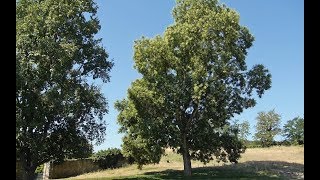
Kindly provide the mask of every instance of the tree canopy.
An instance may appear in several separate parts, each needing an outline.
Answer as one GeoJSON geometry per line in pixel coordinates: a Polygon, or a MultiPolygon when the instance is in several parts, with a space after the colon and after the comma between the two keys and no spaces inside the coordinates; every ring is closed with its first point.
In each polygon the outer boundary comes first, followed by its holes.
{"type": "Polygon", "coordinates": [[[287,140],[293,144],[300,144],[298,145],[304,144],[304,118],[298,117],[293,118],[295,119],[290,120],[285,124],[283,129],[283,133],[287,140]]]}
{"type": "Polygon", "coordinates": [[[97,85],[93,83],[95,79],[100,79],[104,82],[108,82],[110,78],[109,73],[114,63],[108,60],[108,55],[101,43],[101,39],[97,39],[93,36],[100,30],[99,20],[96,16],[97,7],[93,0],[75,0],[71,1],[55,0],[18,0],[16,4],[16,149],[17,157],[22,163],[25,172],[24,179],[32,179],[36,167],[45,162],[52,160],[62,159],[66,157],[79,157],[86,156],[92,152],[92,146],[89,142],[95,140],[98,144],[103,141],[105,133],[105,123],[102,116],[107,113],[107,102],[97,85]]]}
{"type": "Polygon", "coordinates": [[[119,110],[118,121],[121,126],[120,132],[125,133],[123,145],[124,152],[133,156],[140,165],[159,161],[164,148],[169,147],[177,150],[183,157],[185,175],[191,175],[191,159],[196,159],[207,163],[215,157],[220,160],[236,162],[243,150],[242,144],[232,130],[225,127],[230,119],[236,114],[240,114],[244,109],[255,106],[254,91],[260,98],[271,85],[271,73],[261,64],[254,65],[251,69],[247,68],[245,60],[247,49],[251,47],[254,39],[247,28],[239,24],[239,14],[226,6],[219,4],[217,0],[177,0],[176,6],[173,10],[174,23],[167,28],[162,36],[158,35],[152,38],[143,37],[135,41],[134,48],[134,66],[143,77],[133,82],[128,90],[128,97],[116,103],[115,107],[119,110]]]}
{"type": "Polygon", "coordinates": [[[257,123],[256,128],[256,132],[254,136],[255,139],[259,141],[263,147],[268,147],[272,145],[274,140],[274,137],[280,133],[281,131],[280,126],[280,122],[281,116],[275,112],[274,108],[273,110],[272,110],[268,112],[259,112],[257,118],[256,116],[257,123]]]}
{"type": "Polygon", "coordinates": [[[248,121],[245,121],[241,123],[238,123],[239,120],[235,120],[232,125],[234,129],[237,129],[237,132],[238,138],[244,142],[247,142],[248,141],[247,136],[251,134],[249,130],[250,130],[250,125],[248,121]]]}

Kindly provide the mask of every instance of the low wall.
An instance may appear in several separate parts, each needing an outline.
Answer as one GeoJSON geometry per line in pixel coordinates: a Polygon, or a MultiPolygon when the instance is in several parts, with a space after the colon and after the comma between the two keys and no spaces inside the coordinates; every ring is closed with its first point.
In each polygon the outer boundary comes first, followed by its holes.
{"type": "Polygon", "coordinates": [[[16,180],[21,180],[22,179],[22,175],[23,171],[22,170],[22,166],[20,162],[18,161],[16,161],[16,180]]]}
{"type": "Polygon", "coordinates": [[[80,159],[76,160],[67,160],[62,163],[58,164],[50,162],[51,163],[45,163],[44,167],[43,178],[44,179],[51,179],[64,178],[74,176],[85,173],[95,171],[100,169],[98,165],[93,162],[93,160],[89,159],[80,159]]]}

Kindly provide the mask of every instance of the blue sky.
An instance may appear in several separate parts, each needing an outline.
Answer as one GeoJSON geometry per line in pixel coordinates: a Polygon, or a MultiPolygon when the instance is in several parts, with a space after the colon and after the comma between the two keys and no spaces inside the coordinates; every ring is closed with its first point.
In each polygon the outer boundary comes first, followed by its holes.
{"type": "MultiPolygon", "coordinates": [[[[233,0],[221,0],[219,1],[236,10],[240,15],[240,24],[246,26],[255,37],[255,41],[248,52],[247,61],[248,68],[252,68],[252,65],[260,63],[265,65],[270,71],[272,75],[272,86],[257,103],[255,107],[245,110],[241,115],[234,117],[241,122],[246,119],[250,122],[252,136],[255,131],[254,127],[256,120],[257,113],[263,111],[268,111],[273,109],[281,115],[281,127],[289,120],[297,116],[304,117],[304,7],[303,0],[267,0],[263,1],[233,0]]],[[[114,108],[114,102],[126,97],[128,88],[132,82],[140,76],[133,67],[133,47],[134,41],[144,36],[151,38],[158,34],[162,35],[167,26],[173,23],[171,12],[175,4],[175,0],[96,0],[99,7],[98,14],[98,18],[100,19],[101,29],[97,36],[103,38],[103,45],[109,54],[109,58],[114,60],[115,65],[111,72],[111,82],[103,85],[102,90],[109,103],[109,113],[104,117],[107,123],[107,132],[104,143],[99,146],[94,147],[95,152],[102,149],[106,149],[110,147],[116,147],[120,148],[122,135],[118,133],[119,126],[116,122],[118,112],[114,108]]]]}

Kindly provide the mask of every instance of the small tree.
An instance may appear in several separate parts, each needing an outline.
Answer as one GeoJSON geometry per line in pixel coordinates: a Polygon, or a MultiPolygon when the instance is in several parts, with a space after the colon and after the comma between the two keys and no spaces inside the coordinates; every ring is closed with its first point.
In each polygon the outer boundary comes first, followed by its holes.
{"type": "Polygon", "coordinates": [[[262,146],[263,147],[267,147],[271,146],[274,140],[274,137],[280,133],[281,132],[280,125],[280,115],[276,113],[274,109],[268,112],[259,112],[257,117],[256,120],[257,120],[256,131],[254,138],[260,142],[262,146]]]}
{"type": "Polygon", "coordinates": [[[207,163],[215,157],[220,160],[236,162],[244,150],[242,145],[231,130],[224,130],[224,125],[236,114],[240,114],[244,109],[255,106],[256,102],[253,95],[254,90],[260,98],[271,85],[271,75],[265,67],[260,64],[248,69],[245,60],[247,49],[251,47],[254,39],[247,28],[239,24],[239,14],[226,6],[219,4],[217,0],[177,0],[177,4],[173,11],[174,23],[167,28],[162,36],[157,36],[153,38],[147,38],[143,37],[135,42],[134,53],[135,68],[142,74],[142,78],[134,81],[128,91],[128,99],[116,103],[116,107],[119,111],[118,121],[121,126],[121,132],[125,133],[123,148],[135,155],[142,155],[143,159],[142,163],[159,162],[163,148],[170,147],[175,149],[183,156],[184,172],[185,176],[191,176],[191,158],[207,163]]]}
{"type": "Polygon", "coordinates": [[[295,145],[298,144],[300,144],[298,145],[304,144],[304,118],[296,117],[293,119],[288,121],[284,126],[283,130],[283,134],[290,143],[295,145]]]}

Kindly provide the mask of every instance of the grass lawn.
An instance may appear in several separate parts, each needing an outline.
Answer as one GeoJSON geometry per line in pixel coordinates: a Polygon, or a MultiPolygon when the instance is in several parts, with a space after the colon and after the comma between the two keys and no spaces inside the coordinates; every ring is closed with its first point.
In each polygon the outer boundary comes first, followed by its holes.
{"type": "MultiPolygon", "coordinates": [[[[290,147],[279,147],[261,148],[247,149],[240,160],[238,164],[225,164],[214,162],[204,165],[203,163],[196,161],[192,161],[192,176],[190,179],[304,179],[304,147],[298,146],[292,146],[290,147]]],[[[140,179],[144,180],[169,179],[188,179],[183,176],[183,165],[181,156],[169,150],[168,149],[167,155],[162,158],[159,164],[155,164],[143,166],[143,170],[138,170],[136,165],[132,165],[121,168],[90,173],[85,174],[70,178],[67,180],[76,179],[92,179],[107,180],[111,179],[115,180],[120,179],[136,180],[140,179]]]]}

